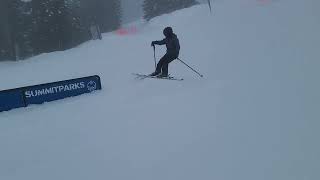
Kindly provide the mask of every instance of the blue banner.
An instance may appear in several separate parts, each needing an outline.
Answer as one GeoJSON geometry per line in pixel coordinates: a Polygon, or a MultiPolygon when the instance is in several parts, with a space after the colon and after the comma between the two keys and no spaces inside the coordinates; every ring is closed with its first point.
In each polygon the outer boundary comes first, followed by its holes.
{"type": "Polygon", "coordinates": [[[11,89],[13,90],[0,91],[0,112],[5,111],[7,111],[16,108],[25,107],[26,105],[24,101],[23,92],[23,90],[21,89],[11,89]]]}
{"type": "Polygon", "coordinates": [[[27,87],[24,90],[25,101],[27,105],[34,104],[41,104],[43,103],[74,96],[77,96],[85,93],[89,93],[96,90],[100,90],[101,88],[101,84],[99,76],[90,76],[92,77],[88,77],[57,82],[39,85],[35,86],[27,87]]]}
{"type": "Polygon", "coordinates": [[[27,106],[31,104],[41,104],[45,102],[49,102],[69,97],[76,96],[86,93],[91,93],[92,91],[101,90],[101,84],[100,77],[96,75],[97,76],[92,76],[81,78],[62,81],[44,84],[33,86],[24,87],[12,90],[0,91],[0,112],[9,110],[15,108],[23,107],[27,106]]]}

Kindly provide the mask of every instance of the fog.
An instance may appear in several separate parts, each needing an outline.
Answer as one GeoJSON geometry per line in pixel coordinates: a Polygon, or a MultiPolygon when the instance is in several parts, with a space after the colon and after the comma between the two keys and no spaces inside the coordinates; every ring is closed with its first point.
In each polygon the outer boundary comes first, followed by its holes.
{"type": "Polygon", "coordinates": [[[143,0],[122,0],[123,14],[123,23],[127,23],[135,20],[138,19],[143,16],[142,5],[143,0]]]}
{"type": "MultiPolygon", "coordinates": [[[[142,17],[143,15],[142,4],[144,0],[122,0],[123,13],[123,17],[122,22],[124,23],[128,23],[138,19],[142,17]]],[[[205,2],[208,0],[197,0],[197,1],[201,2],[205,2]]],[[[212,2],[214,1],[212,0],[211,0],[212,2]]]]}

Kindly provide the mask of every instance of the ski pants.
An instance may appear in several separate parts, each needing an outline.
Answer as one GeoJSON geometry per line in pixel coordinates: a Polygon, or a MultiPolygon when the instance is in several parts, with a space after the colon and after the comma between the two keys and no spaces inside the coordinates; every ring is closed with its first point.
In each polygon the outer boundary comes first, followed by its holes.
{"type": "Polygon", "coordinates": [[[165,54],[160,60],[157,65],[156,69],[156,73],[159,74],[162,72],[163,75],[168,75],[168,67],[169,63],[170,63],[174,60],[178,58],[178,55],[165,54]]]}

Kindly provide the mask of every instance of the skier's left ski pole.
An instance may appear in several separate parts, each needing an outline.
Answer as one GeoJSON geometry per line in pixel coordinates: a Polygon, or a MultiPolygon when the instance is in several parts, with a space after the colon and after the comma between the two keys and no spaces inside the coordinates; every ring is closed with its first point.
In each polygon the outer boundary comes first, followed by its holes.
{"type": "Polygon", "coordinates": [[[154,56],[155,68],[156,70],[156,59],[155,50],[155,46],[153,44],[154,56]]]}
{"type": "Polygon", "coordinates": [[[183,61],[181,59],[177,58],[177,59],[189,68],[194,72],[196,73],[201,77],[203,77],[203,75],[199,73],[199,72],[195,70],[183,61]]]}

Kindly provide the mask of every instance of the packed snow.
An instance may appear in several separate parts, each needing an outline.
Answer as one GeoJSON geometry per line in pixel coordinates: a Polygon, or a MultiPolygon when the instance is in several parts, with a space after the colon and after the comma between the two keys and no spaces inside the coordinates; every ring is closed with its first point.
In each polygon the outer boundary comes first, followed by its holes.
{"type": "MultiPolygon", "coordinates": [[[[101,41],[90,41],[70,50],[40,55],[24,61],[14,62],[1,62],[0,67],[0,89],[7,89],[93,75],[97,74],[101,77],[103,89],[94,93],[0,113],[0,180],[7,180],[154,180],[320,180],[319,110],[320,106],[319,62],[320,52],[320,13],[318,0],[275,0],[264,3],[254,0],[216,0],[213,5],[214,11],[211,15],[206,5],[199,5],[155,18],[148,23],[138,21],[127,26],[135,26],[135,33],[121,34],[114,32],[104,34],[101,41]],[[184,77],[184,82],[152,79],[136,80],[131,73],[151,73],[154,69],[153,51],[150,45],[151,41],[163,38],[162,29],[167,26],[172,26],[181,43],[181,59],[203,74],[204,78],[199,77],[179,61],[174,61],[169,68],[169,72],[176,77],[184,77]]],[[[156,52],[157,60],[165,53],[165,48],[157,46],[156,52]]]]}

